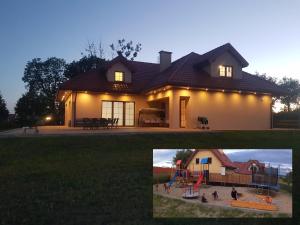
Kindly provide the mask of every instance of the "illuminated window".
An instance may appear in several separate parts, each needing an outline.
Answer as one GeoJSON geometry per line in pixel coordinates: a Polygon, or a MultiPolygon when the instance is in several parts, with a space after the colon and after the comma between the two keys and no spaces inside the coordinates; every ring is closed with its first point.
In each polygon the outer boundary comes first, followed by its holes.
{"type": "Polygon", "coordinates": [[[118,118],[118,126],[134,126],[134,116],[135,103],[133,102],[112,101],[111,101],[102,101],[102,118],[110,118],[114,119],[118,118]]]}
{"type": "Polygon", "coordinates": [[[221,76],[225,76],[226,74],[225,70],[226,72],[225,67],[226,66],[219,66],[219,75],[221,76]]]}
{"type": "Polygon", "coordinates": [[[124,81],[124,73],[119,71],[116,71],[115,74],[115,81],[122,82],[124,81]]]}
{"type": "Polygon", "coordinates": [[[232,77],[232,75],[233,67],[231,66],[226,66],[220,65],[219,68],[219,76],[224,77],[232,77]]]}

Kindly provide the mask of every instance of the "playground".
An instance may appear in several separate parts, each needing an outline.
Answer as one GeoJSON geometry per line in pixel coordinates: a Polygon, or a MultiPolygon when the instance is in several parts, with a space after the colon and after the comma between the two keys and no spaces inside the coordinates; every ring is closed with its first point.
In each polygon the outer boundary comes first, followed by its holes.
{"type": "MultiPolygon", "coordinates": [[[[250,174],[235,174],[228,168],[238,165],[242,165],[242,163],[232,163],[227,159],[227,168],[222,168],[219,177],[210,172],[210,167],[213,167],[212,162],[217,160],[210,157],[199,158],[195,153],[190,161],[194,161],[199,165],[197,170],[190,170],[187,165],[183,165],[181,160],[177,160],[176,166],[170,174],[170,178],[168,182],[162,183],[156,182],[153,186],[153,191],[154,195],[166,198],[180,200],[186,204],[187,203],[198,204],[204,207],[214,207],[240,211],[241,212],[253,212],[252,217],[265,217],[261,215],[268,217],[292,217],[292,194],[280,191],[279,178],[279,168],[270,167],[255,161],[254,166],[250,166],[250,174]]],[[[157,211],[154,203],[154,212],[157,211]]],[[[236,167],[234,171],[240,170],[236,167]]],[[[194,169],[194,164],[192,168],[194,169]]],[[[180,207],[180,202],[178,207],[180,207]]]]}

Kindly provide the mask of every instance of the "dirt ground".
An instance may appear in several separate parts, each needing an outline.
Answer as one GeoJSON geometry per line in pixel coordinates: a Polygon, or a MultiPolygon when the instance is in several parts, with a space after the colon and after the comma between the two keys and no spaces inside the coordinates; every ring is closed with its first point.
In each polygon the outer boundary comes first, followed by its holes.
{"type": "MultiPolygon", "coordinates": [[[[199,197],[204,193],[209,203],[202,203],[198,197],[198,199],[190,200],[192,202],[197,202],[200,204],[204,204],[234,208],[235,207],[231,207],[230,202],[232,201],[231,194],[232,187],[204,185],[200,187],[199,197]],[[214,201],[212,194],[215,190],[218,192],[219,199],[214,201]]],[[[279,191],[280,192],[272,192],[269,194],[273,197],[273,202],[278,208],[278,212],[270,212],[273,213],[283,213],[288,214],[292,216],[292,196],[287,193],[283,193],[279,191]]],[[[257,193],[255,188],[247,187],[235,187],[238,193],[240,193],[243,195],[238,200],[265,203],[265,201],[257,197],[256,198],[257,193]]],[[[153,187],[153,193],[160,194],[164,196],[175,198],[182,199],[182,195],[184,191],[184,188],[179,188],[172,186],[170,193],[165,192],[163,184],[159,184],[157,192],[155,184],[153,187]]],[[[267,212],[271,211],[258,210],[254,210],[256,211],[267,212]]]]}

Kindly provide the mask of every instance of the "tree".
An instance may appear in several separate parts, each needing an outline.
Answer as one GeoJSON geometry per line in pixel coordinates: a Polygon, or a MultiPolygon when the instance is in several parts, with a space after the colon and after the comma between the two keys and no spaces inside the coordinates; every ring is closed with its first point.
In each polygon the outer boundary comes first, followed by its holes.
{"type": "Polygon", "coordinates": [[[78,75],[89,71],[93,69],[97,69],[99,71],[104,71],[105,69],[106,60],[104,57],[104,50],[100,41],[99,45],[97,50],[96,44],[93,42],[89,42],[86,47],[84,52],[81,53],[82,57],[80,60],[76,61],[74,60],[70,63],[66,65],[66,68],[64,73],[65,77],[69,79],[74,77],[78,75]]]}
{"type": "Polygon", "coordinates": [[[47,104],[46,105],[45,99],[30,91],[25,94],[23,94],[21,98],[17,101],[15,109],[16,117],[17,121],[20,126],[31,126],[35,125],[38,120],[39,120],[41,116],[46,115],[45,109],[47,104]]]}
{"type": "Polygon", "coordinates": [[[18,102],[20,105],[15,107],[20,109],[18,112],[19,115],[23,115],[21,118],[28,117],[33,116],[40,117],[46,114],[53,114],[55,119],[58,115],[62,113],[60,109],[55,101],[57,91],[60,84],[66,80],[64,73],[66,63],[64,59],[60,59],[55,57],[51,57],[44,61],[43,62],[40,58],[36,58],[31,61],[27,62],[22,80],[25,82],[28,93],[22,96],[18,102]],[[26,110],[26,107],[21,107],[21,105],[27,101],[31,104],[32,108],[30,110],[26,110]],[[38,108],[35,104],[40,104],[44,108],[38,108]],[[34,115],[29,115],[30,113],[34,113],[34,115]],[[27,116],[23,114],[27,112],[27,116]],[[23,109],[23,112],[19,111],[23,109]]]}
{"type": "Polygon", "coordinates": [[[176,164],[177,160],[182,160],[182,164],[185,165],[187,161],[191,156],[193,152],[192,150],[188,149],[183,149],[185,150],[181,150],[177,151],[175,157],[173,157],[173,163],[176,164]]]}
{"type": "Polygon", "coordinates": [[[280,99],[281,103],[285,105],[287,107],[287,111],[290,112],[291,110],[291,105],[294,104],[297,106],[299,106],[300,96],[300,84],[298,80],[291,78],[284,77],[283,79],[278,82],[279,86],[288,90],[289,92],[289,94],[280,97],[280,99]]]}
{"type": "Polygon", "coordinates": [[[6,103],[1,94],[0,92],[0,123],[6,121],[8,119],[9,113],[8,109],[7,108],[6,103]]]}
{"type": "Polygon", "coordinates": [[[67,64],[64,75],[65,75],[66,78],[72,78],[80,74],[84,73],[93,69],[104,70],[104,65],[105,67],[106,60],[93,55],[89,56],[83,56],[80,60],[76,61],[75,60],[68,64],[67,64]]]}
{"type": "Polygon", "coordinates": [[[132,40],[127,42],[126,41],[124,38],[117,41],[117,44],[111,44],[110,47],[113,52],[114,53],[121,54],[128,59],[133,60],[137,57],[138,53],[142,50],[140,42],[134,45],[132,40]]]}

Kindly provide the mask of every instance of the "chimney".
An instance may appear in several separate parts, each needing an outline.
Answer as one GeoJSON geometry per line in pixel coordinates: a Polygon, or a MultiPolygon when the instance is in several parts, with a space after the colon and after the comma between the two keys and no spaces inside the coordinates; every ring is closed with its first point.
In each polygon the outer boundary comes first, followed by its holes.
{"type": "Polygon", "coordinates": [[[160,71],[162,71],[169,67],[171,64],[171,56],[172,52],[163,51],[163,50],[159,52],[160,56],[160,71]]]}

